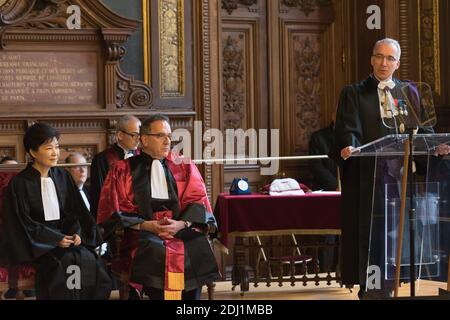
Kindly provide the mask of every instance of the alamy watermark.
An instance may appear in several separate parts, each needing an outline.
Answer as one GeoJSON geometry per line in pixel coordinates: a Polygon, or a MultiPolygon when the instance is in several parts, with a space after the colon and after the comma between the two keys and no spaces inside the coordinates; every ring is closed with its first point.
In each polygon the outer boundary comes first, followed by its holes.
{"type": "Polygon", "coordinates": [[[376,30],[374,29],[380,30],[381,28],[381,8],[377,5],[372,5],[367,8],[367,9],[366,13],[370,15],[367,20],[366,24],[368,29],[371,30],[376,30]]]}
{"type": "Polygon", "coordinates": [[[66,281],[66,285],[69,290],[80,290],[81,288],[81,270],[79,266],[77,265],[71,265],[67,267],[66,272],[69,275],[66,281]]]}
{"type": "Polygon", "coordinates": [[[256,164],[260,163],[261,167],[260,171],[261,175],[274,175],[278,173],[279,167],[279,154],[280,136],[279,129],[249,129],[245,131],[242,129],[230,129],[226,130],[224,135],[222,131],[218,129],[210,129],[203,133],[203,126],[201,121],[194,121],[194,139],[192,139],[191,132],[186,129],[177,129],[173,131],[172,138],[175,143],[178,142],[174,147],[172,151],[179,154],[183,154],[184,158],[179,159],[178,162],[189,161],[192,159],[209,165],[216,164],[256,164]],[[191,145],[193,140],[194,146],[191,145]]]}
{"type": "Polygon", "coordinates": [[[377,290],[381,289],[381,268],[376,265],[372,265],[367,268],[367,287],[366,285],[367,290],[377,290]]]}
{"type": "Polygon", "coordinates": [[[80,29],[81,29],[81,10],[79,6],[77,5],[71,5],[67,7],[66,13],[70,15],[67,19],[66,21],[66,25],[69,30],[80,29]]]}

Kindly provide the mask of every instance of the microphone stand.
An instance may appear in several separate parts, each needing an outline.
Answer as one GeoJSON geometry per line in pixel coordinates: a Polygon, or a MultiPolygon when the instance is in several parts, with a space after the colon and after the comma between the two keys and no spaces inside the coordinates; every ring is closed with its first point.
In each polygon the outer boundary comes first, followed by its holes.
{"type": "Polygon", "coordinates": [[[409,165],[409,174],[408,174],[410,182],[409,183],[410,208],[409,211],[409,231],[410,253],[410,293],[411,297],[415,297],[416,293],[415,286],[416,277],[415,260],[415,222],[416,214],[415,191],[415,187],[416,177],[413,166],[414,162],[414,151],[413,149],[414,129],[409,129],[409,137],[408,141],[410,150],[409,165]]]}
{"type": "Polygon", "coordinates": [[[409,232],[410,254],[410,297],[416,297],[415,283],[416,279],[415,256],[415,221],[416,217],[415,188],[416,179],[413,166],[414,164],[414,141],[415,129],[410,128],[408,131],[408,138],[405,144],[404,167],[404,172],[402,182],[402,193],[399,224],[398,228],[398,232],[396,260],[396,271],[394,293],[394,297],[398,297],[398,289],[400,281],[401,271],[401,263],[404,229],[404,222],[406,203],[407,188],[409,185],[409,212],[408,216],[409,220],[409,232]]]}
{"type": "MultiPolygon", "coordinates": [[[[411,297],[415,297],[416,294],[415,289],[416,270],[415,269],[415,219],[416,215],[415,196],[415,175],[413,166],[414,164],[414,142],[414,136],[416,128],[407,128],[408,139],[405,144],[404,165],[404,172],[402,182],[402,196],[401,203],[397,245],[396,264],[396,271],[394,292],[394,296],[398,298],[398,291],[401,274],[401,261],[403,241],[404,214],[406,206],[406,201],[407,187],[409,184],[409,195],[410,199],[409,216],[408,214],[409,222],[410,256],[410,293],[411,297]]],[[[397,136],[399,134],[397,121],[394,106],[389,102],[397,136]]],[[[404,122],[400,127],[403,134],[404,132],[404,122]]],[[[399,102],[398,108],[399,110],[399,115],[402,107],[399,102]]]]}

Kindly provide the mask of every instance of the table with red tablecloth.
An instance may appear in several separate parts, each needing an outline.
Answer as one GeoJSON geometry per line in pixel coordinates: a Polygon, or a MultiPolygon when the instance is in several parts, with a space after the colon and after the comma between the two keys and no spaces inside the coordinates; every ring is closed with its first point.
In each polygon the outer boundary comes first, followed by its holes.
{"type": "MultiPolygon", "coordinates": [[[[227,194],[220,194],[217,199],[214,211],[215,216],[218,222],[219,232],[219,241],[227,248],[230,243],[230,237],[280,236],[285,235],[315,235],[319,236],[332,235],[339,236],[341,232],[340,215],[340,193],[311,193],[300,196],[274,196],[258,194],[234,196],[227,194]]],[[[232,267],[236,267],[234,261],[232,267]]]]}

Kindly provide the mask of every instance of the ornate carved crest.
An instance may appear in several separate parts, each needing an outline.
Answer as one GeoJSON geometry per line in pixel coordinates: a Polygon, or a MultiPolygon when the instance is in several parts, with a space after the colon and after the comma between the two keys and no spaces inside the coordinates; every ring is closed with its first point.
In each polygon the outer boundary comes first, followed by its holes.
{"type": "Polygon", "coordinates": [[[285,6],[290,7],[296,7],[300,10],[307,16],[314,11],[318,7],[328,7],[332,4],[331,0],[282,0],[282,2],[285,6]]]}
{"type": "Polygon", "coordinates": [[[105,105],[107,109],[119,108],[150,109],[153,99],[152,88],[143,82],[135,80],[121,71],[119,63],[126,53],[123,44],[127,39],[138,27],[138,22],[116,15],[100,1],[80,0],[0,0],[0,50],[5,48],[10,40],[23,43],[30,41],[39,41],[54,42],[56,46],[58,41],[86,42],[90,43],[94,41],[103,42],[104,52],[105,84],[106,90],[105,105]],[[66,23],[69,16],[66,9],[73,4],[79,7],[81,12],[81,29],[75,30],[68,30],[66,23]],[[30,35],[29,30],[37,31],[30,35]]]}
{"type": "Polygon", "coordinates": [[[52,28],[62,28],[66,27],[66,22],[67,16],[66,12],[68,4],[66,0],[47,0],[43,1],[33,0],[26,1],[14,0],[8,0],[0,8],[0,22],[4,25],[0,27],[1,46],[4,47],[3,36],[8,29],[13,27],[18,28],[33,28],[37,29],[52,28]]]}
{"type": "Polygon", "coordinates": [[[296,148],[296,152],[301,152],[307,150],[310,134],[320,128],[320,100],[321,96],[320,75],[320,52],[316,50],[318,40],[300,36],[295,38],[294,55],[294,60],[297,78],[295,81],[295,92],[296,102],[295,100],[297,122],[300,134],[296,148]]]}
{"type": "Polygon", "coordinates": [[[233,38],[232,36],[229,36],[226,41],[223,51],[223,73],[224,91],[223,95],[224,103],[224,129],[236,129],[241,127],[241,122],[244,116],[245,99],[244,88],[244,65],[242,49],[238,47],[238,40],[233,38]]]}
{"type": "Polygon", "coordinates": [[[126,75],[120,70],[118,70],[117,75],[119,79],[117,82],[117,87],[116,104],[117,108],[121,109],[125,108],[140,109],[144,109],[149,107],[152,102],[153,98],[153,94],[149,87],[145,84],[141,82],[136,82],[133,78],[126,75]]]}
{"type": "Polygon", "coordinates": [[[237,9],[239,4],[249,7],[257,3],[257,0],[222,0],[222,8],[226,10],[229,14],[232,14],[233,11],[237,9]]]}

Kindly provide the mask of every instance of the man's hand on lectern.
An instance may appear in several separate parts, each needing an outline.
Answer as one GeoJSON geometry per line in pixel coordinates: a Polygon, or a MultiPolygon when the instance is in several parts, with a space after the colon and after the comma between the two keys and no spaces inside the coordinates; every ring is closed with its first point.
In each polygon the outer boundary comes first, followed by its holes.
{"type": "Polygon", "coordinates": [[[450,154],[450,146],[448,145],[442,144],[438,146],[437,145],[434,155],[437,156],[444,156],[450,154]]]}
{"type": "Polygon", "coordinates": [[[347,147],[341,150],[341,157],[345,160],[347,160],[352,154],[355,149],[354,147],[350,146],[347,147]]]}

